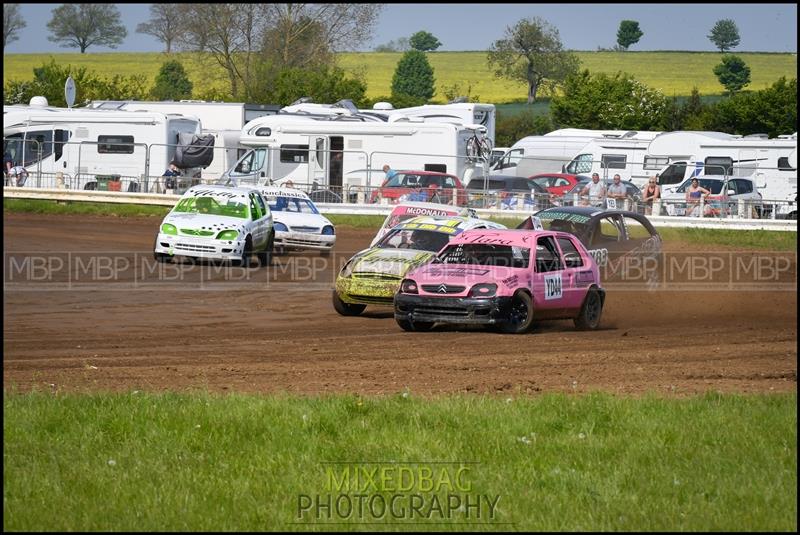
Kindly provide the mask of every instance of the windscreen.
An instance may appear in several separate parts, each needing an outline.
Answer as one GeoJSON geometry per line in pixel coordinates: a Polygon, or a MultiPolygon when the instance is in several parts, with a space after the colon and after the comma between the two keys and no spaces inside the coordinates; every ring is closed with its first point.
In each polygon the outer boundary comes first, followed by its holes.
{"type": "Polygon", "coordinates": [[[577,214],[555,210],[551,211],[547,210],[535,214],[540,220],[544,230],[559,231],[571,233],[576,235],[580,235],[584,233],[590,217],[581,214],[577,214]]]}
{"type": "Polygon", "coordinates": [[[249,211],[247,206],[242,202],[227,197],[201,196],[196,196],[182,198],[171,211],[181,213],[189,213],[206,214],[246,219],[249,219],[249,211]]]}
{"type": "Polygon", "coordinates": [[[438,261],[445,264],[460,264],[522,268],[529,267],[530,249],[516,246],[493,244],[449,244],[438,256],[438,261]]]}
{"type": "Polygon", "coordinates": [[[299,213],[312,214],[320,214],[316,208],[308,199],[292,197],[280,196],[274,197],[268,196],[266,199],[271,210],[273,211],[299,213]]]}
{"type": "MultiPolygon", "coordinates": [[[[699,186],[708,190],[713,194],[719,194],[722,190],[723,181],[719,180],[709,179],[704,179],[700,178],[699,181],[699,186]]],[[[691,180],[686,180],[676,191],[679,193],[684,193],[691,185],[691,180]]]]}
{"type": "Polygon", "coordinates": [[[399,228],[393,228],[377,245],[378,248],[387,249],[395,248],[404,249],[410,249],[433,252],[439,252],[449,241],[449,235],[443,232],[431,230],[399,228]]]}

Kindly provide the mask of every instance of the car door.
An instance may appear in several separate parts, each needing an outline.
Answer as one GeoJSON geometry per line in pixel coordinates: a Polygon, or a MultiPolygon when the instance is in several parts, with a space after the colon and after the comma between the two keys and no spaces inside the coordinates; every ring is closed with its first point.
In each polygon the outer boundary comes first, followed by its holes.
{"type": "Polygon", "coordinates": [[[256,194],[252,192],[249,195],[250,209],[252,221],[251,226],[251,236],[254,250],[261,250],[264,248],[266,239],[266,231],[264,223],[264,214],[259,204],[256,199],[256,194]]]}
{"type": "Polygon", "coordinates": [[[532,265],[533,270],[532,277],[532,290],[535,314],[539,318],[558,317],[563,315],[568,301],[564,291],[565,287],[572,285],[569,275],[565,270],[562,256],[553,235],[544,235],[537,238],[532,265]]]}
{"type": "Polygon", "coordinates": [[[602,273],[606,273],[609,269],[613,270],[619,257],[625,251],[626,242],[621,219],[618,214],[605,214],[592,219],[586,247],[595,259],[602,273]]]}
{"type": "Polygon", "coordinates": [[[268,204],[261,194],[257,192],[254,192],[255,199],[257,204],[261,209],[262,217],[258,222],[263,228],[263,232],[265,243],[269,240],[269,237],[273,227],[273,219],[271,211],[268,204]]]}
{"type": "Polygon", "coordinates": [[[579,272],[590,269],[589,263],[585,260],[580,252],[576,242],[579,243],[576,237],[572,236],[557,236],[556,241],[561,252],[564,267],[562,278],[562,287],[564,306],[564,310],[577,310],[582,304],[585,286],[579,286],[578,282],[579,272]]]}

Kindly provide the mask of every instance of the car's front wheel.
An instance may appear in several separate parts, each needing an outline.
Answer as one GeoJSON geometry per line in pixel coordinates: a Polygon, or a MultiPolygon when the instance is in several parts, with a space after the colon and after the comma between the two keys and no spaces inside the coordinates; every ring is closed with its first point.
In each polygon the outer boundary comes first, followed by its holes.
{"type": "Polygon", "coordinates": [[[521,334],[526,332],[530,329],[533,319],[533,308],[531,296],[525,292],[518,292],[513,298],[510,307],[509,314],[507,320],[499,325],[501,331],[505,333],[514,334],[521,334]]]}
{"type": "Polygon", "coordinates": [[[250,264],[250,260],[252,256],[252,241],[250,236],[247,236],[245,243],[242,250],[241,257],[233,262],[235,266],[247,268],[250,264]]]}
{"type": "Polygon", "coordinates": [[[591,288],[587,293],[580,311],[579,315],[573,320],[576,327],[581,330],[595,330],[599,325],[602,312],[603,303],[600,294],[595,288],[591,288]]]}
{"type": "Polygon", "coordinates": [[[332,301],[334,308],[340,315],[347,316],[355,316],[360,314],[367,306],[363,304],[352,304],[342,301],[335,289],[332,293],[332,301]]]}

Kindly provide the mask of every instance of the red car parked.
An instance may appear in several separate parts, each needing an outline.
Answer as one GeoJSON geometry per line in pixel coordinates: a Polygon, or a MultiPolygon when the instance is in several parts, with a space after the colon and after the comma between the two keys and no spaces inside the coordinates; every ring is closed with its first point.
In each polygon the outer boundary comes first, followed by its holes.
{"type": "Polygon", "coordinates": [[[528,178],[546,189],[550,193],[560,198],[565,193],[571,189],[581,180],[580,176],[574,174],[556,173],[546,173],[532,176],[528,178]]]}
{"type": "Polygon", "coordinates": [[[457,205],[462,206],[467,205],[467,196],[465,187],[455,175],[430,171],[396,171],[392,177],[384,181],[380,187],[372,192],[370,202],[375,203],[380,202],[382,198],[389,199],[389,204],[396,204],[404,194],[407,201],[430,202],[436,202],[446,204],[452,204],[454,195],[457,195],[457,205]]]}

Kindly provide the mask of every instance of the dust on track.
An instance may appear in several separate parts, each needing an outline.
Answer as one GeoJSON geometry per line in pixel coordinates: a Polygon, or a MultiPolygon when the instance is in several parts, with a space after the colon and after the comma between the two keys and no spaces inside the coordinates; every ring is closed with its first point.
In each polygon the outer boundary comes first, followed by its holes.
{"type": "MultiPolygon", "coordinates": [[[[391,394],[407,390],[426,395],[466,392],[504,395],[595,391],[639,395],[648,391],[674,397],[708,391],[737,392],[795,392],[797,363],[796,258],[792,252],[794,289],[773,290],[609,291],[599,331],[577,332],[570,321],[541,322],[530,335],[510,336],[477,329],[438,328],[428,333],[406,333],[397,326],[389,308],[369,307],[361,317],[341,317],[331,307],[330,296],[336,270],[352,253],[368,245],[373,231],[340,227],[335,251],[329,260],[310,252],[276,257],[274,267],[244,269],[211,263],[158,266],[152,261],[152,242],[161,219],[19,214],[4,214],[4,387],[20,390],[95,391],[149,390],[323,394],[330,393],[391,394]],[[64,261],[69,269],[51,270],[47,278],[18,283],[9,272],[10,258],[19,263],[31,256],[64,261]],[[95,253],[110,253],[117,263],[108,269],[90,262],[95,253]]],[[[688,244],[667,244],[685,251],[688,244]]]]}

